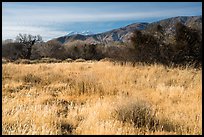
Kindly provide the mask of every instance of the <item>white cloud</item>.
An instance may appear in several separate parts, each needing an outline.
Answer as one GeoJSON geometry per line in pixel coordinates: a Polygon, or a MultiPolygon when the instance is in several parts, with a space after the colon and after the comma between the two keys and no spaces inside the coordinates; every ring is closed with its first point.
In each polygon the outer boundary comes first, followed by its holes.
{"type": "Polygon", "coordinates": [[[41,23],[45,23],[49,22],[53,23],[74,22],[96,21],[114,21],[130,19],[136,19],[152,17],[174,16],[179,15],[189,15],[193,12],[191,11],[199,10],[201,9],[193,8],[189,8],[189,6],[186,10],[185,8],[181,9],[177,9],[173,8],[174,9],[159,10],[161,9],[148,10],[148,8],[145,12],[145,9],[142,11],[135,10],[134,12],[130,12],[122,10],[122,12],[119,10],[115,10],[107,11],[103,9],[99,9],[77,8],[69,8],[49,7],[44,8],[42,7],[34,7],[27,9],[25,8],[13,10],[7,9],[3,9],[4,12],[6,12],[10,13],[10,17],[3,14],[3,20],[7,20],[24,21],[25,23],[30,22],[37,23],[35,22],[41,23]]]}
{"type": "Polygon", "coordinates": [[[43,40],[46,41],[50,39],[51,38],[59,37],[67,34],[67,32],[63,31],[58,31],[50,28],[42,27],[26,26],[18,26],[12,25],[10,26],[4,26],[2,30],[3,35],[2,36],[3,38],[1,39],[8,39],[10,38],[15,39],[16,36],[20,33],[25,34],[38,35],[38,34],[42,36],[43,40]]]}
{"type": "Polygon", "coordinates": [[[136,8],[135,12],[122,9],[117,10],[113,6],[113,10],[108,10],[104,9],[79,7],[70,8],[64,7],[48,7],[38,6],[40,7],[33,6],[25,7],[21,6],[21,8],[13,8],[4,6],[2,11],[3,11],[2,19],[3,39],[10,38],[14,38],[19,33],[29,33],[34,35],[39,34],[46,40],[50,38],[61,36],[66,34],[68,34],[64,31],[55,30],[57,29],[56,25],[67,24],[77,22],[93,22],[112,21],[131,20],[135,20],[158,17],[169,17],[185,15],[193,15],[192,12],[200,11],[202,9],[192,8],[174,9],[168,9],[159,11],[159,9],[154,10],[148,9],[141,10],[141,8],[139,12],[136,8]]]}

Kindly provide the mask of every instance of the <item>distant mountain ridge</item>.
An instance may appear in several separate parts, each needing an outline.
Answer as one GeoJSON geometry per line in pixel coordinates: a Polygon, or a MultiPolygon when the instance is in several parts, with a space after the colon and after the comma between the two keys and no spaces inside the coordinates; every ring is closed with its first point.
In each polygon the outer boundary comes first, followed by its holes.
{"type": "Polygon", "coordinates": [[[95,43],[95,44],[99,43],[118,42],[128,42],[130,37],[131,37],[133,31],[138,30],[148,31],[155,27],[157,25],[161,25],[164,29],[165,33],[169,35],[168,36],[174,35],[175,31],[175,24],[179,22],[180,22],[187,26],[200,31],[202,35],[202,15],[198,16],[181,16],[169,18],[155,22],[151,23],[144,22],[142,23],[134,23],[121,28],[115,29],[102,33],[97,34],[83,35],[83,33],[78,34],[68,35],[52,39],[60,42],[63,44],[77,40],[86,41],[84,42],[91,43],[95,43]]]}

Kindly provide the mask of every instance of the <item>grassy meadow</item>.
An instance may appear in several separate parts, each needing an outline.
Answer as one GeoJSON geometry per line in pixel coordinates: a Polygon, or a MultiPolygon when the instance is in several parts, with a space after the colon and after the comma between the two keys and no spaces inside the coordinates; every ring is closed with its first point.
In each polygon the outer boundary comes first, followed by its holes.
{"type": "Polygon", "coordinates": [[[176,134],[202,134],[202,70],[197,70],[190,67],[180,68],[171,68],[156,64],[152,65],[146,65],[138,64],[133,66],[131,63],[120,64],[107,61],[81,61],[68,63],[64,62],[58,63],[17,64],[11,63],[2,64],[2,134],[7,135],[13,134],[52,135],[81,134],[107,134],[111,135],[120,134],[152,135],[153,134],[159,135],[176,134]]]}

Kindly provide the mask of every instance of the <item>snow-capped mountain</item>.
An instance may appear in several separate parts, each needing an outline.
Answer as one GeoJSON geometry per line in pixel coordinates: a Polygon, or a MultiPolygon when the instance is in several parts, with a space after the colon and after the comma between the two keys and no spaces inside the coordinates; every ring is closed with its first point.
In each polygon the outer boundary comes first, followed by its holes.
{"type": "Polygon", "coordinates": [[[83,31],[79,34],[84,35],[91,35],[94,34],[90,31],[83,31]]]}
{"type": "Polygon", "coordinates": [[[175,24],[179,22],[180,22],[191,28],[201,31],[201,35],[202,33],[202,16],[177,16],[179,17],[174,17],[166,19],[151,23],[134,23],[127,26],[116,29],[111,30],[106,32],[96,34],[92,34],[90,31],[74,32],[73,31],[68,33],[68,35],[60,37],[54,39],[52,40],[56,40],[64,44],[75,40],[79,40],[84,41],[88,43],[101,43],[116,42],[114,41],[121,42],[128,42],[131,36],[133,31],[138,30],[140,30],[145,31],[150,33],[152,32],[150,31],[155,29],[157,25],[161,25],[163,27],[166,37],[166,41],[171,41],[171,38],[174,34],[175,36],[175,24]]]}
{"type": "Polygon", "coordinates": [[[92,32],[87,30],[88,31],[76,32],[78,31],[73,31],[67,32],[69,33],[65,36],[77,35],[75,34],[88,35],[92,35],[93,33],[92,32]]]}

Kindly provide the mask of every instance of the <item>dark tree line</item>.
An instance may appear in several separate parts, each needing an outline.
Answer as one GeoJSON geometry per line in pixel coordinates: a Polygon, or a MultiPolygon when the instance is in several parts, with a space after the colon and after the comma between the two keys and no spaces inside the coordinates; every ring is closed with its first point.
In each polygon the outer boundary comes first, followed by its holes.
{"type": "Polygon", "coordinates": [[[153,62],[161,63],[167,65],[171,65],[173,64],[178,65],[195,64],[195,67],[201,65],[202,61],[202,39],[198,31],[190,28],[181,23],[177,23],[175,26],[176,31],[175,34],[175,42],[170,44],[171,43],[165,43],[164,40],[165,37],[162,26],[160,25],[157,26],[156,30],[154,30],[154,33],[145,33],[141,31],[137,30],[134,33],[131,39],[135,49],[135,55],[136,53],[135,60],[137,61],[149,63],[155,63],[153,62]]]}
{"type": "Polygon", "coordinates": [[[42,42],[41,36],[24,35],[20,34],[16,37],[16,41],[8,40],[2,43],[2,56],[12,60],[15,60],[20,58],[29,59],[54,58],[63,60],[69,58],[75,59],[82,58],[88,60],[94,59],[95,60],[99,60],[103,58],[111,58],[115,60],[122,61],[140,62],[151,63],[160,63],[166,65],[171,65],[173,64],[178,65],[195,64],[195,68],[202,65],[202,38],[199,31],[186,26],[181,23],[177,23],[175,26],[175,33],[174,37],[167,42],[168,36],[166,36],[164,28],[160,24],[147,31],[136,30],[133,34],[131,38],[132,46],[128,43],[123,43],[93,44],[87,43],[83,41],[76,41],[70,42],[66,44],[61,44],[60,42],[53,40],[46,42],[42,42]]]}

